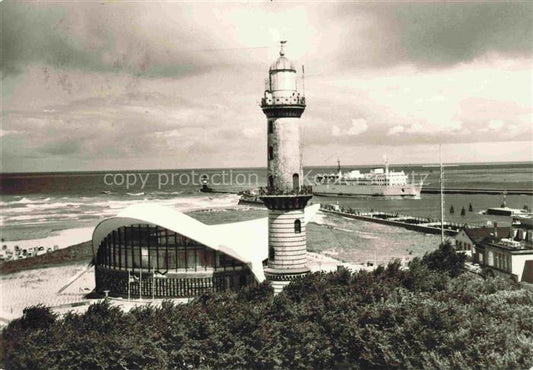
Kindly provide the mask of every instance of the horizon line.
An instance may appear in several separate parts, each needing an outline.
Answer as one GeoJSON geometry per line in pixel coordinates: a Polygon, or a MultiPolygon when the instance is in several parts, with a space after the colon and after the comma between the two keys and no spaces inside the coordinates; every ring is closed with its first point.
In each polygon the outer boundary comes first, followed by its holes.
{"type": "MultiPolygon", "coordinates": [[[[197,167],[175,168],[174,169],[168,168],[136,169],[111,169],[89,170],[71,170],[49,171],[36,171],[14,172],[6,172],[0,171],[0,176],[4,175],[27,174],[39,174],[84,173],[118,172],[129,172],[169,171],[214,170],[239,170],[262,169],[266,169],[268,166],[245,166],[243,167],[197,167]]],[[[475,165],[493,165],[516,164],[533,164],[533,160],[524,161],[476,162],[446,162],[446,166],[453,165],[462,166],[475,165]]],[[[389,167],[414,166],[428,166],[441,165],[437,162],[426,162],[422,163],[407,163],[389,164],[389,167]]],[[[355,164],[341,165],[341,167],[384,167],[383,163],[379,164],[355,164]]],[[[303,168],[322,168],[337,167],[336,165],[304,165],[303,168]]]]}

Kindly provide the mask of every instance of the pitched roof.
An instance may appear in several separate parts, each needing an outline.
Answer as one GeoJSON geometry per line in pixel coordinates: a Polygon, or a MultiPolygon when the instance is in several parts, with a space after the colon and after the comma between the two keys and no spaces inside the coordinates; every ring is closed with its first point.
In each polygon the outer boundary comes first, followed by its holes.
{"type": "MultiPolygon", "coordinates": [[[[479,228],[465,228],[463,229],[469,238],[475,243],[480,243],[484,239],[488,237],[493,236],[495,228],[493,227],[481,227],[479,228]]],[[[510,235],[510,227],[497,227],[497,238],[501,239],[502,238],[508,238],[510,235]]]]}

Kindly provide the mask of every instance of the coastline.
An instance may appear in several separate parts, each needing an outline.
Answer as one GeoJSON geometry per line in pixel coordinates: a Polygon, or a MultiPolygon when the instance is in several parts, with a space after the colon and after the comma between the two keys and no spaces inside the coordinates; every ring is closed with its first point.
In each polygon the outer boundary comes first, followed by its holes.
{"type": "MultiPolygon", "coordinates": [[[[0,325],[21,316],[24,308],[33,305],[42,304],[52,307],[55,311],[60,313],[75,309],[82,310],[95,300],[83,298],[95,288],[94,268],[88,266],[93,256],[91,247],[92,227],[85,227],[60,231],[48,238],[5,242],[21,246],[58,245],[58,250],[35,257],[3,263],[0,272],[0,289],[2,293],[2,304],[0,314],[0,325]]],[[[400,229],[393,226],[377,225],[362,221],[345,219],[337,216],[330,218],[320,211],[309,226],[308,232],[311,240],[308,251],[308,266],[312,272],[322,271],[333,272],[340,266],[356,271],[363,269],[371,270],[380,264],[386,264],[391,258],[397,258],[404,262],[427,251],[435,238],[412,231],[400,229]]],[[[147,303],[152,301],[113,299],[114,303],[126,309],[134,305],[147,303]]],[[[224,215],[225,222],[233,218],[241,219],[242,215],[226,211],[224,215]]],[[[212,212],[200,213],[195,216],[204,221],[211,219],[212,212]]]]}
{"type": "Polygon", "coordinates": [[[43,238],[20,240],[6,240],[2,242],[2,246],[6,246],[10,250],[14,250],[16,245],[21,249],[34,249],[32,248],[43,246],[45,251],[49,248],[56,250],[63,249],[78,244],[91,240],[94,227],[83,227],[79,228],[71,228],[53,232],[50,236],[43,238]]]}

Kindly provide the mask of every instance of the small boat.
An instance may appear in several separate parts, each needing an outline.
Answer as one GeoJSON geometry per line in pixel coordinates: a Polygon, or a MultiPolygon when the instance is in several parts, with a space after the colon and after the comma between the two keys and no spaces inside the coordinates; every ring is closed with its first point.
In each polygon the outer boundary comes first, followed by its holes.
{"type": "Polygon", "coordinates": [[[262,205],[264,204],[262,200],[261,201],[260,196],[253,191],[245,191],[240,194],[239,202],[237,203],[242,204],[247,204],[262,205]]]}

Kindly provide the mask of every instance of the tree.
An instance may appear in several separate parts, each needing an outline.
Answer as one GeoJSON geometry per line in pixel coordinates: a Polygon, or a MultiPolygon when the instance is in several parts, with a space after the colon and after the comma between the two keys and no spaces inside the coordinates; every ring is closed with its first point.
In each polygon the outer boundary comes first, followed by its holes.
{"type": "Polygon", "coordinates": [[[422,261],[430,269],[448,273],[451,277],[455,277],[464,272],[464,263],[467,255],[456,253],[455,249],[449,241],[447,241],[440,245],[438,249],[423,256],[422,261]]]}

